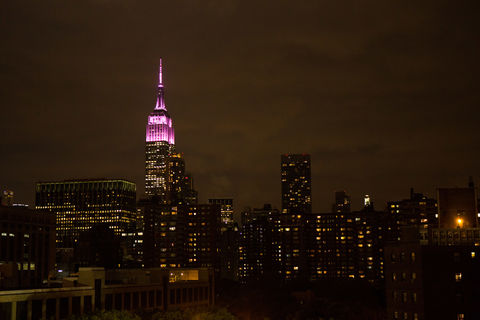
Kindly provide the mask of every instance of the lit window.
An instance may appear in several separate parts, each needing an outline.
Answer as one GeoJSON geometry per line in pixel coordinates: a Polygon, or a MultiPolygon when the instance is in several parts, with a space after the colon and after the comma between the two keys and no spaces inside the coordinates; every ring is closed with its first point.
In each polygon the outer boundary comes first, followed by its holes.
{"type": "Polygon", "coordinates": [[[456,282],[460,282],[462,279],[462,273],[455,273],[455,278],[456,282]]]}

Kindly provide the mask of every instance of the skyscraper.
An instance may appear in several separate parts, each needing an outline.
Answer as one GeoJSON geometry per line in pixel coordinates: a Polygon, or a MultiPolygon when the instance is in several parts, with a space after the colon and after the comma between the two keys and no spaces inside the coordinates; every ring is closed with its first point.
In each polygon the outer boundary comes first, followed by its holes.
{"type": "Polygon", "coordinates": [[[311,204],[311,168],[310,155],[306,154],[285,154],[281,156],[281,175],[282,197],[282,213],[290,213],[294,214],[311,213],[312,209],[311,204]]]}
{"type": "Polygon", "coordinates": [[[162,199],[164,203],[167,203],[169,189],[168,184],[168,163],[170,154],[175,151],[175,142],[173,122],[166,108],[164,94],[164,88],[162,76],[162,60],[160,59],[158,88],[156,105],[153,111],[148,117],[146,129],[146,162],[145,191],[147,196],[158,196],[162,199]]]}

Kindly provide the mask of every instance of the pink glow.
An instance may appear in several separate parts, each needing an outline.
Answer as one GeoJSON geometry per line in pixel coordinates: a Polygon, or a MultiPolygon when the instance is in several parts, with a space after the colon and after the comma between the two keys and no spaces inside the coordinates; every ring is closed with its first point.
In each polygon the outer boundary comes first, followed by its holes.
{"type": "Polygon", "coordinates": [[[162,75],[162,60],[160,57],[159,64],[159,82],[158,86],[163,86],[162,75]]]}
{"type": "Polygon", "coordinates": [[[164,89],[162,75],[162,59],[160,59],[159,70],[159,79],[157,97],[156,105],[154,111],[149,115],[146,128],[146,142],[153,142],[164,141],[170,144],[175,144],[173,122],[168,113],[165,104],[164,93],[164,89]]]}

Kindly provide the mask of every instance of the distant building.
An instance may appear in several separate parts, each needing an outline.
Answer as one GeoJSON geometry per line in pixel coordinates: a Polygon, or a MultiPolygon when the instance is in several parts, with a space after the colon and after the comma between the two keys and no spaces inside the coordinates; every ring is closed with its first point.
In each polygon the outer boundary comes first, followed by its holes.
{"type": "Polygon", "coordinates": [[[186,173],[184,177],[184,200],[184,204],[189,205],[194,205],[198,203],[198,193],[195,189],[194,184],[194,180],[192,175],[188,173],[186,173]]]}
{"type": "Polygon", "coordinates": [[[4,206],[13,206],[14,202],[13,203],[14,197],[14,192],[10,190],[5,190],[2,192],[1,199],[1,205],[4,206]]]}
{"type": "Polygon", "coordinates": [[[239,281],[239,257],[240,235],[240,229],[237,223],[233,222],[225,226],[222,222],[219,246],[220,272],[220,278],[227,279],[235,281],[239,281]]]}
{"type": "Polygon", "coordinates": [[[415,193],[412,187],[410,191],[410,198],[397,201],[389,201],[387,204],[387,209],[390,215],[390,218],[395,221],[395,228],[393,234],[395,239],[399,239],[399,228],[407,226],[419,226],[421,231],[426,233],[428,228],[434,228],[438,227],[438,214],[437,201],[426,196],[420,193],[415,193]]]}
{"type": "Polygon", "coordinates": [[[39,289],[0,291],[0,319],[46,320],[51,319],[58,320],[68,318],[73,315],[87,314],[95,310],[151,311],[156,310],[166,311],[187,308],[207,307],[214,305],[215,300],[213,271],[204,268],[190,269],[141,269],[107,270],[103,268],[80,268],[76,276],[63,279],[61,287],[39,289]]]}
{"type": "Polygon", "coordinates": [[[308,214],[312,212],[311,197],[311,166],[310,155],[306,154],[285,154],[281,156],[281,181],[282,203],[282,213],[301,214],[308,214]]]}
{"type": "Polygon", "coordinates": [[[36,187],[36,196],[35,201],[36,209],[53,212],[56,216],[56,236],[57,248],[72,248],[78,240],[80,233],[89,229],[94,225],[100,223],[108,223],[117,235],[121,235],[129,225],[137,220],[136,205],[136,185],[129,181],[117,179],[93,179],[91,180],[71,180],[48,182],[37,182],[36,187]]]}
{"type": "Polygon", "coordinates": [[[350,206],[351,202],[349,194],[348,196],[345,191],[338,191],[336,192],[335,193],[335,202],[332,209],[332,212],[338,212],[336,213],[344,212],[342,213],[350,212],[350,206]]]}
{"type": "Polygon", "coordinates": [[[39,287],[43,282],[49,278],[54,267],[55,259],[55,215],[50,213],[40,212],[21,207],[0,207],[0,289],[8,289],[34,287],[39,287]]]}
{"type": "Polygon", "coordinates": [[[233,203],[233,199],[231,198],[215,198],[211,199],[208,199],[208,203],[211,204],[215,204],[220,206],[221,214],[221,222],[224,224],[229,224],[234,222],[233,217],[234,210],[233,203]]]}

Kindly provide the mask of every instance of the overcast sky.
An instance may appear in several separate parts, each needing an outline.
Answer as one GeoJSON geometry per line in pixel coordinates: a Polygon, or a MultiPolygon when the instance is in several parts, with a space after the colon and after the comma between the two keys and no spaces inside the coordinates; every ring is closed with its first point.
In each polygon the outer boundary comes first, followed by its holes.
{"type": "Polygon", "coordinates": [[[317,212],[330,210],[335,190],[345,190],[352,195],[353,207],[358,209],[363,194],[371,194],[379,210],[387,201],[408,197],[410,186],[435,198],[435,187],[465,185],[470,174],[480,183],[480,98],[479,1],[281,1],[211,0],[169,1],[99,1],[3,1],[0,12],[0,187],[14,190],[17,201],[33,205],[35,181],[73,178],[120,177],[136,181],[139,195],[144,193],[144,156],[146,119],[155,104],[158,58],[163,57],[166,104],[175,126],[177,150],[184,153],[188,169],[193,175],[202,202],[210,197],[233,196],[238,208],[280,202],[280,154],[285,153],[310,153],[312,158],[313,209],[317,212]]]}

